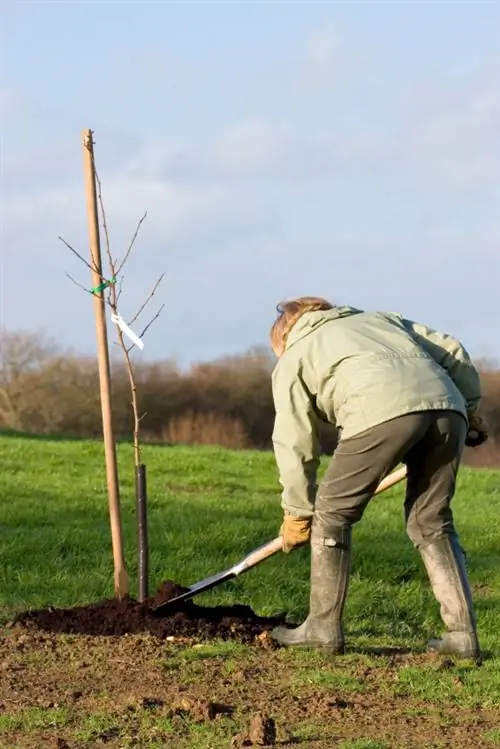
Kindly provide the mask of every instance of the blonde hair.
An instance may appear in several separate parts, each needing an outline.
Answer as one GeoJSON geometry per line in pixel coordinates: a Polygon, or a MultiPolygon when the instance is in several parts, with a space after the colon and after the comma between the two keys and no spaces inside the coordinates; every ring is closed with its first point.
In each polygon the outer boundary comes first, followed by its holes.
{"type": "Polygon", "coordinates": [[[277,306],[278,315],[271,329],[270,334],[271,345],[274,352],[278,357],[284,352],[288,335],[291,329],[297,321],[304,313],[313,311],[328,310],[332,309],[334,305],[323,298],[310,296],[312,297],[300,297],[287,301],[280,302],[277,306]]]}

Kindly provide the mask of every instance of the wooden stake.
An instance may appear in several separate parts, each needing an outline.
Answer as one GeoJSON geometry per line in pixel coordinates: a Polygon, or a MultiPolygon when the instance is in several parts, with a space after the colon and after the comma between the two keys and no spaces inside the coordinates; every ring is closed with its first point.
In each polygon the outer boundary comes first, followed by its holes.
{"type": "MultiPolygon", "coordinates": [[[[114,565],[114,580],[115,596],[121,599],[128,594],[128,578],[124,560],[116,449],[112,425],[111,382],[106,320],[104,290],[94,292],[94,305],[97,339],[101,405],[105,453],[110,520],[114,565]]],[[[84,167],[88,226],[92,272],[92,288],[99,287],[103,282],[96,186],[92,130],[86,129],[83,134],[84,167]]]]}

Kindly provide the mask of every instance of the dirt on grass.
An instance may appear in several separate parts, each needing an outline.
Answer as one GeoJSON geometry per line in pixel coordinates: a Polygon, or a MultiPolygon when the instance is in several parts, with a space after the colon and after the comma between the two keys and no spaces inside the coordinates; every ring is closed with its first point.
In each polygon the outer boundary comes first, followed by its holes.
{"type": "Polygon", "coordinates": [[[188,603],[161,620],[151,615],[151,606],[180,592],[173,582],[166,582],[153,598],[141,605],[132,599],[104,601],[83,607],[26,612],[0,632],[0,749],[89,749],[105,746],[111,749],[228,749],[249,746],[309,747],[316,749],[367,747],[375,749],[470,749],[493,749],[492,737],[500,720],[500,710],[421,700],[393,689],[403,666],[424,666],[439,673],[454,666],[434,657],[393,652],[387,656],[326,659],[322,656],[281,649],[272,644],[269,632],[276,620],[260,617],[244,606],[204,608],[188,603]]]}
{"type": "Polygon", "coordinates": [[[230,639],[245,643],[253,642],[257,636],[262,635],[281,622],[278,618],[266,618],[257,616],[250,607],[241,605],[208,607],[197,606],[191,599],[176,605],[163,616],[155,616],[154,608],[160,604],[171,600],[188,590],[167,579],[159,588],[154,596],[141,603],[130,597],[122,600],[108,599],[85,606],[62,609],[53,608],[26,612],[18,616],[15,623],[53,633],[76,634],[102,636],[150,633],[161,639],[172,637],[195,637],[203,639],[230,639]]]}

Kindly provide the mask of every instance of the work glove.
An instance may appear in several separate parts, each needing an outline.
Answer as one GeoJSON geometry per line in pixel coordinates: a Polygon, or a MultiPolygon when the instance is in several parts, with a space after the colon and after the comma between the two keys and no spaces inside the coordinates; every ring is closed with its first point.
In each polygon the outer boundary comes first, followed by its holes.
{"type": "Polygon", "coordinates": [[[279,534],[283,539],[283,549],[286,554],[294,549],[305,545],[309,542],[311,533],[312,517],[306,518],[301,518],[285,513],[283,522],[279,534]]]}
{"type": "Polygon", "coordinates": [[[488,427],[478,407],[473,408],[468,410],[467,414],[469,425],[469,427],[465,442],[466,446],[471,447],[478,447],[487,441],[488,437],[488,427]]]}

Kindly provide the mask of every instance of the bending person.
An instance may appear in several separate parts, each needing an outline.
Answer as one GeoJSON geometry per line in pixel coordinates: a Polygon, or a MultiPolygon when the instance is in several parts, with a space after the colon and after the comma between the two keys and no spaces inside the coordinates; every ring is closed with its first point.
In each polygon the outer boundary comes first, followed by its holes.
{"type": "Polygon", "coordinates": [[[352,528],[361,518],[381,479],[401,462],[407,465],[407,484],[404,508],[407,533],[422,557],[447,632],[427,645],[431,650],[478,660],[480,656],[475,614],[463,555],[454,525],[451,503],[464,445],[481,445],[488,437],[479,409],[481,394],[479,374],[459,341],[392,313],[369,313],[347,306],[335,306],[322,298],[302,297],[278,305],[279,314],[271,330],[271,345],[278,359],[272,379],[276,415],[272,440],[282,488],[283,523],[281,533],[286,553],[304,544],[311,543],[310,605],[307,620],[298,628],[277,627],[271,636],[284,646],[322,647],[340,654],[344,649],[343,610],[348,588],[352,528]],[[339,428],[340,440],[319,488],[315,482],[319,463],[318,420],[329,422],[339,428]]]}

